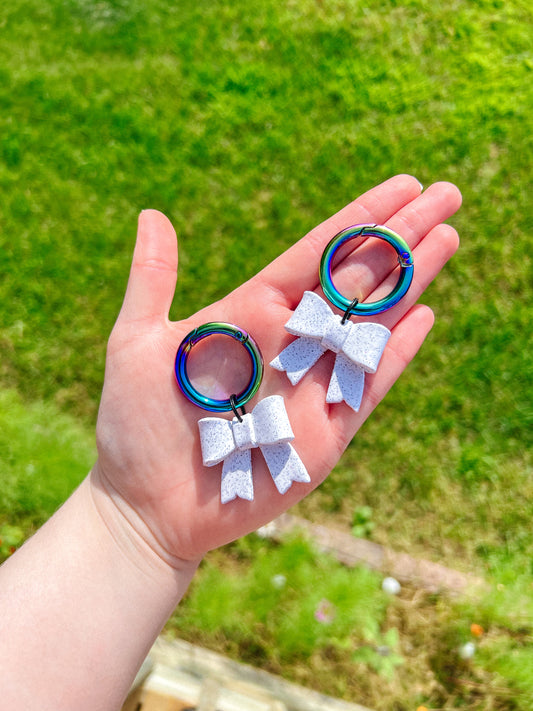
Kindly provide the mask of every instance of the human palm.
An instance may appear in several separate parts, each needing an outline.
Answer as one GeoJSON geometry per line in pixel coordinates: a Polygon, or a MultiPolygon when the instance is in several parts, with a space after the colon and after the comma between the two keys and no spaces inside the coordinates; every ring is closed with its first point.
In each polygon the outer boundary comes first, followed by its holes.
{"type": "MultiPolygon", "coordinates": [[[[105,381],[97,428],[99,459],[92,473],[92,486],[109,494],[126,529],[141,535],[158,554],[167,560],[198,560],[206,552],[263,525],[298,501],[325,479],[360,426],[390,388],[417,351],[433,324],[433,313],[425,306],[414,306],[423,291],[458,247],[456,230],[443,223],[460,205],[459,191],[448,183],[436,183],[421,194],[418,182],[409,176],[397,176],[369,191],[304,237],[257,275],[224,298],[183,321],[170,322],[168,316],[176,285],[177,249],[175,234],[167,218],[155,211],[142,212],[127,293],[108,346],[105,381]],[[220,465],[207,469],[202,462],[197,420],[208,414],[184,398],[175,382],[173,368],[177,347],[190,329],[210,321],[224,321],[238,325],[252,334],[268,364],[292,339],[283,328],[306,289],[319,291],[318,266],[324,247],[339,230],[357,223],[385,224],[405,238],[413,250],[415,269],[412,288],[397,306],[373,319],[393,331],[375,375],[367,376],[361,409],[357,414],[345,404],[328,405],[324,402],[332,367],[330,354],[325,355],[295,388],[284,374],[266,366],[263,382],[250,407],[271,394],[283,395],[295,438],[293,445],[310,474],[311,484],[295,483],[284,496],[278,493],[258,449],[252,452],[255,501],[237,499],[227,504],[220,504],[220,465]]],[[[372,301],[389,293],[396,282],[398,265],[389,246],[374,241],[358,244],[335,269],[334,280],[341,293],[372,301]]],[[[204,349],[201,365],[206,372],[219,367],[220,349],[204,349]]]]}

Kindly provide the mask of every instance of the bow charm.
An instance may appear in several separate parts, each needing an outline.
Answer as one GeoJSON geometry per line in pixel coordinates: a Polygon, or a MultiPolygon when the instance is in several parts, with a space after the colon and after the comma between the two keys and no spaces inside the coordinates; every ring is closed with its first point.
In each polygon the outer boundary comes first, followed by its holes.
{"type": "Polygon", "coordinates": [[[353,323],[348,320],[342,325],[340,316],[336,315],[322,298],[313,292],[306,291],[297,307],[285,327],[288,332],[299,337],[281,352],[270,364],[273,368],[286,373],[291,383],[295,386],[326,351],[331,350],[337,354],[326,398],[327,403],[338,403],[344,401],[357,412],[360,407],[364,386],[365,372],[375,373],[384,349],[391,334],[387,327],[374,323],[353,323]]]}
{"type": "Polygon", "coordinates": [[[310,482],[310,478],[298,455],[290,443],[294,438],[282,396],[274,395],[264,399],[257,404],[252,412],[242,415],[242,422],[235,416],[232,421],[217,417],[208,417],[200,419],[198,423],[200,434],[203,462],[207,466],[213,466],[223,461],[221,488],[221,502],[225,503],[237,497],[252,501],[254,496],[251,459],[251,449],[259,447],[264,457],[278,491],[283,495],[291,486],[293,481],[310,482]]]}

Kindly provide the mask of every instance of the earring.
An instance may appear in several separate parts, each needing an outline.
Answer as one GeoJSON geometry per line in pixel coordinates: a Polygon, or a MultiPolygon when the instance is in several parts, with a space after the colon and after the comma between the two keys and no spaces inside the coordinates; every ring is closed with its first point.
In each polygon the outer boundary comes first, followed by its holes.
{"type": "Polygon", "coordinates": [[[252,501],[254,497],[251,457],[251,449],[259,446],[278,491],[283,495],[291,486],[293,481],[310,483],[310,478],[298,455],[290,443],[294,437],[282,396],[273,395],[258,402],[251,413],[246,413],[244,406],[258,391],[263,375],[263,360],[257,344],[247,332],[231,324],[214,322],[202,325],[190,332],[181,343],[176,354],[174,371],[178,385],[187,399],[199,407],[212,412],[234,412],[233,420],[216,417],[205,417],[198,421],[203,462],[205,466],[212,467],[223,461],[221,487],[221,502],[226,503],[237,497],[252,501]],[[191,383],[187,370],[188,357],[195,345],[204,339],[216,334],[229,336],[242,344],[251,359],[252,371],[250,382],[241,392],[223,400],[212,399],[200,393],[191,383]]]}
{"type": "Polygon", "coordinates": [[[407,292],[412,282],[414,268],[411,250],[403,238],[386,227],[366,224],[347,228],[336,235],[325,248],[321,260],[319,272],[320,281],[324,294],[332,305],[343,311],[342,317],[334,313],[327,303],[314,292],[306,291],[293,314],[285,326],[287,332],[299,337],[282,351],[269,365],[286,374],[292,384],[296,385],[328,349],[337,354],[326,397],[327,403],[338,403],[344,401],[357,412],[360,408],[364,387],[365,373],[375,373],[391,332],[385,327],[376,323],[350,322],[351,316],[371,316],[386,311],[399,302],[407,292]],[[400,271],[398,281],[389,295],[375,302],[361,303],[356,299],[351,300],[340,293],[333,283],[331,272],[333,257],[346,242],[363,237],[376,237],[389,243],[397,252],[400,271]]]}

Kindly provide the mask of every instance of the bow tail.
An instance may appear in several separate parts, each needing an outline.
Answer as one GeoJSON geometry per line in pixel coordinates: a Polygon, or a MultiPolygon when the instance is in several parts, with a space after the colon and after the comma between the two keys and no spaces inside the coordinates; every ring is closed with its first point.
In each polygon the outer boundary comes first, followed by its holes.
{"type": "Polygon", "coordinates": [[[224,461],[222,470],[221,491],[221,502],[226,503],[237,497],[251,501],[253,500],[254,496],[251,459],[251,453],[248,448],[247,450],[233,451],[224,461]]]}
{"type": "Polygon", "coordinates": [[[361,367],[352,362],[339,352],[337,355],[326,398],[326,403],[339,403],[344,400],[354,411],[358,412],[360,407],[363,393],[365,376],[364,371],[361,367]]]}
{"type": "Polygon", "coordinates": [[[270,364],[274,369],[286,373],[292,385],[296,385],[304,376],[316,362],[325,351],[325,350],[316,339],[304,337],[299,337],[288,345],[270,364]]]}
{"type": "Polygon", "coordinates": [[[311,481],[307,471],[297,453],[290,443],[285,442],[268,445],[261,445],[260,447],[274,482],[278,490],[281,494],[285,494],[291,486],[293,481],[309,483],[311,481]]]}

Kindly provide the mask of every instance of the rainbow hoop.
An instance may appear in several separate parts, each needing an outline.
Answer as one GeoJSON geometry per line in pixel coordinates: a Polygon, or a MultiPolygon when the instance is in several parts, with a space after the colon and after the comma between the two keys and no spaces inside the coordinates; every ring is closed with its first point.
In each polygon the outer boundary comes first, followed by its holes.
{"type": "Polygon", "coordinates": [[[210,322],[195,329],[186,336],[178,348],[175,361],[175,374],[178,385],[185,396],[192,402],[203,409],[213,412],[225,412],[233,410],[238,416],[236,409],[245,405],[256,393],[260,385],[263,375],[263,361],[261,353],[257,345],[250,335],[245,331],[232,324],[217,322],[210,322]],[[190,381],[187,371],[187,359],[192,349],[197,343],[212,335],[227,335],[240,342],[249,354],[252,364],[252,374],[250,382],[241,393],[233,395],[229,399],[218,400],[207,397],[194,388],[190,381]]]}
{"type": "Polygon", "coordinates": [[[322,256],[320,266],[320,282],[326,296],[333,305],[345,312],[345,319],[352,315],[368,316],[380,313],[389,309],[399,302],[407,292],[413,279],[414,265],[411,251],[406,241],[396,233],[386,227],[370,224],[362,224],[350,227],[338,233],[327,245],[322,256]],[[395,286],[389,295],[377,301],[369,303],[359,303],[357,299],[351,300],[340,293],[334,285],[332,279],[332,261],[337,250],[347,242],[360,237],[375,237],[386,241],[394,248],[398,255],[398,261],[400,265],[400,275],[395,286]]]}

